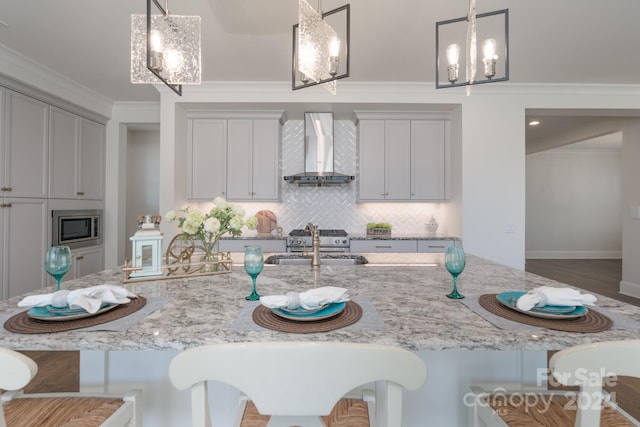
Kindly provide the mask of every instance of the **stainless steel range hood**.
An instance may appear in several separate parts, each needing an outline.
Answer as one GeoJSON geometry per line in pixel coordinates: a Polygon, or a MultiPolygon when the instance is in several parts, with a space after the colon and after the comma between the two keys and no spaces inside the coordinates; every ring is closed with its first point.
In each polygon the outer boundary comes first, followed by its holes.
{"type": "Polygon", "coordinates": [[[354,176],[342,174],[334,172],[334,156],[333,113],[311,113],[307,112],[305,115],[305,169],[303,173],[283,177],[285,181],[296,184],[299,186],[335,186],[344,184],[354,180],[354,176]]]}

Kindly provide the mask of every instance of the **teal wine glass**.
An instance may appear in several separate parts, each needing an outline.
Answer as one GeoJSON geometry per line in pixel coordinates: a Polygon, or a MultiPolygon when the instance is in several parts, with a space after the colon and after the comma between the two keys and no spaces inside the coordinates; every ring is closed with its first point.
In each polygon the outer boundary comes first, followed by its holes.
{"type": "Polygon", "coordinates": [[[56,290],[60,290],[60,283],[62,278],[70,269],[72,263],[70,247],[66,246],[51,246],[47,252],[45,260],[45,268],[48,274],[54,277],[57,283],[56,290]]]}
{"type": "Polygon", "coordinates": [[[457,291],[457,277],[465,269],[465,256],[463,248],[459,246],[453,246],[447,248],[445,255],[445,266],[453,278],[453,291],[445,296],[454,299],[462,299],[465,297],[457,291]]]}
{"type": "Polygon", "coordinates": [[[260,296],[256,290],[256,279],[263,269],[264,263],[264,259],[262,249],[257,246],[247,246],[245,250],[244,261],[244,267],[246,272],[251,276],[253,283],[253,289],[251,294],[245,297],[245,299],[253,301],[259,300],[260,296]]]}

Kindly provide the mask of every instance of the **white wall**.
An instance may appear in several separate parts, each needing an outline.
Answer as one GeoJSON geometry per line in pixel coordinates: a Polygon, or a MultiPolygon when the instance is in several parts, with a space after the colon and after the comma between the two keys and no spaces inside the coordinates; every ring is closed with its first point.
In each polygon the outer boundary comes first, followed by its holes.
{"type": "Polygon", "coordinates": [[[527,155],[526,160],[526,258],[622,258],[622,227],[621,218],[622,196],[622,170],[620,149],[585,148],[580,143],[564,147],[527,155]]]}

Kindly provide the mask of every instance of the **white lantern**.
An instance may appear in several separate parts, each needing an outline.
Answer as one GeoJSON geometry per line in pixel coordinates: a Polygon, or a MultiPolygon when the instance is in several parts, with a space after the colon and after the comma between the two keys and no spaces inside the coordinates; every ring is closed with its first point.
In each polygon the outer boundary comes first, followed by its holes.
{"type": "Polygon", "coordinates": [[[163,235],[156,226],[159,224],[159,216],[149,215],[145,215],[138,218],[143,218],[143,222],[139,221],[139,230],[130,239],[132,243],[132,267],[139,268],[131,272],[130,277],[141,277],[163,275],[162,264],[162,245],[163,235]]]}

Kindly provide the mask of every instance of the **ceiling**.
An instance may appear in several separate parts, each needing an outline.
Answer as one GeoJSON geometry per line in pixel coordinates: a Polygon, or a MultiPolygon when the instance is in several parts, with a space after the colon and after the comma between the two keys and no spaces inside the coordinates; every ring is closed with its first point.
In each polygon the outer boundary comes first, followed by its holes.
{"type": "MultiPolygon", "coordinates": [[[[511,83],[577,83],[640,84],[640,56],[637,44],[640,39],[640,2],[636,0],[537,0],[533,1],[477,0],[477,13],[508,8],[510,16],[511,83]]],[[[146,13],[146,0],[112,0],[100,3],[84,0],[0,0],[0,27],[0,43],[114,101],[158,101],[160,95],[151,85],[131,85],[130,80],[130,15],[146,13]]],[[[202,64],[204,81],[286,81],[290,80],[292,25],[297,22],[297,0],[175,0],[168,5],[173,14],[198,15],[202,16],[202,64]]],[[[468,6],[468,0],[323,0],[322,9],[326,11],[350,2],[351,6],[352,60],[350,82],[435,82],[435,21],[465,16],[468,6]]]]}
{"type": "MultiPolygon", "coordinates": [[[[510,81],[502,84],[550,83],[609,84],[640,84],[640,24],[640,0],[537,0],[533,1],[477,0],[477,13],[508,8],[510,17],[510,81]]],[[[101,4],[85,0],[0,0],[0,44],[5,46],[111,100],[124,102],[159,101],[159,92],[151,85],[134,85],[130,83],[130,14],[146,14],[146,0],[111,0],[101,4]]],[[[292,27],[297,21],[297,0],[175,0],[168,5],[173,14],[202,16],[202,81],[290,81],[292,27]]],[[[467,15],[468,0],[324,0],[321,4],[324,11],[351,3],[351,76],[346,80],[356,82],[435,82],[435,22],[467,15]]],[[[543,125],[535,129],[527,128],[527,144],[547,133],[565,132],[569,128],[600,120],[601,112],[594,111],[587,114],[532,110],[527,117],[544,116],[543,125]]],[[[309,0],[315,8],[317,1],[309,0]]]]}

